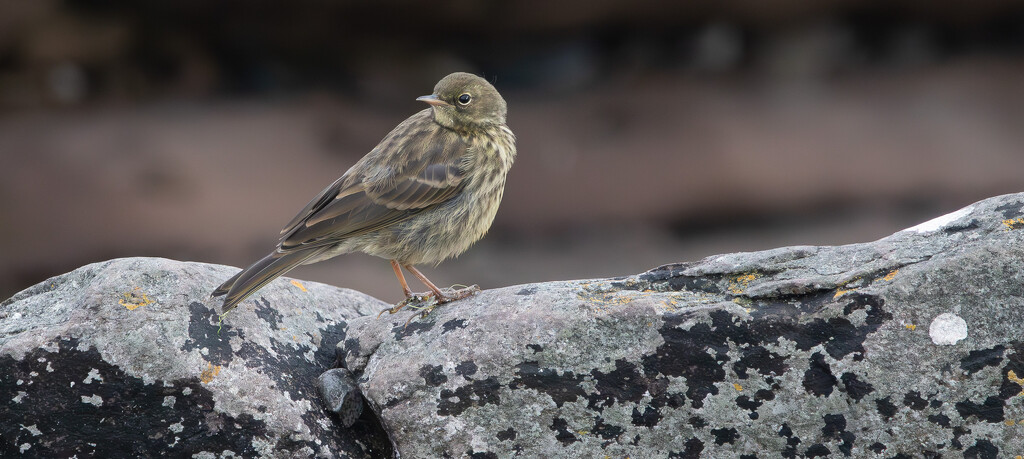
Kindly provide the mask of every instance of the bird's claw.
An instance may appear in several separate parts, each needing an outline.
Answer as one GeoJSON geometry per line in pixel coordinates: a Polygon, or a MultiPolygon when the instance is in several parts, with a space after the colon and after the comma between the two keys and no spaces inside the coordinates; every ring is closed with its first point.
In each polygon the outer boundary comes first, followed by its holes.
{"type": "MultiPolygon", "coordinates": [[[[390,315],[395,314],[407,306],[420,311],[419,318],[424,318],[438,306],[453,301],[469,297],[481,291],[478,285],[464,286],[459,289],[450,288],[448,293],[438,297],[434,292],[420,293],[415,293],[390,308],[380,311],[377,317],[378,318],[386,311],[390,315]]],[[[405,326],[417,315],[413,314],[407,322],[405,326]]]]}
{"type": "Polygon", "coordinates": [[[442,304],[468,297],[480,292],[481,290],[478,285],[474,285],[468,286],[461,286],[462,288],[455,290],[453,285],[450,293],[443,298],[438,300],[436,304],[442,304]]]}
{"type": "Polygon", "coordinates": [[[430,299],[433,295],[432,293],[414,293],[409,296],[392,307],[381,311],[380,312],[377,317],[378,318],[384,313],[386,312],[392,315],[398,312],[405,307],[408,306],[415,309],[419,309],[422,307],[417,305],[430,299]]]}

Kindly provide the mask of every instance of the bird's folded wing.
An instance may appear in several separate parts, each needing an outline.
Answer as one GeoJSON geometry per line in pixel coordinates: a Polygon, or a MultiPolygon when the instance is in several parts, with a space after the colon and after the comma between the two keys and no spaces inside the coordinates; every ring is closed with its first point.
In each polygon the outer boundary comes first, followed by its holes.
{"type": "Polygon", "coordinates": [[[285,235],[293,231],[297,226],[314,213],[322,208],[337,197],[339,190],[343,187],[343,183],[348,178],[348,174],[344,175],[322,191],[305,206],[281,231],[282,238],[286,237],[285,235]]]}
{"type": "Polygon", "coordinates": [[[401,173],[379,176],[371,182],[366,180],[348,184],[348,180],[341,179],[330,189],[323,192],[294,221],[280,242],[281,251],[333,244],[345,238],[373,231],[405,219],[450,199],[459,193],[465,185],[465,171],[460,167],[458,149],[465,152],[465,146],[460,142],[446,144],[443,150],[419,159],[427,161],[408,163],[401,173]]]}

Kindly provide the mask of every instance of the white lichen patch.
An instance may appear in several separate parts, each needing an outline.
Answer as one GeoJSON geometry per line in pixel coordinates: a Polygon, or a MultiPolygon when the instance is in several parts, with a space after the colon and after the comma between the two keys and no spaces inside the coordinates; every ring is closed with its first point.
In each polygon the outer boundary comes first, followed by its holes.
{"type": "Polygon", "coordinates": [[[81,396],[82,403],[92,404],[98,407],[103,405],[103,398],[95,394],[89,397],[85,396],[81,396]]]}
{"type": "Polygon", "coordinates": [[[42,433],[40,429],[39,430],[37,426],[38,425],[34,424],[33,425],[25,426],[23,424],[22,428],[26,430],[31,434],[34,436],[38,436],[42,435],[42,433]]]}
{"type": "Polygon", "coordinates": [[[902,231],[913,231],[919,233],[927,233],[939,230],[951,223],[972,212],[974,208],[972,205],[948,214],[938,217],[904,230],[902,231]]]}
{"type": "Polygon", "coordinates": [[[966,322],[963,318],[951,313],[944,313],[935,317],[932,321],[929,327],[929,335],[935,345],[953,345],[969,336],[966,322]]]}
{"type": "MultiPolygon", "coordinates": [[[[271,442],[264,438],[256,437],[257,438],[252,438],[251,443],[252,448],[256,451],[262,456],[271,456],[274,452],[274,446],[273,442],[271,442]]],[[[229,451],[225,450],[222,454],[223,455],[229,451]]]]}
{"type": "Polygon", "coordinates": [[[444,439],[451,439],[457,434],[461,433],[465,428],[465,424],[460,418],[454,418],[445,425],[445,432],[444,439]]]}
{"type": "Polygon", "coordinates": [[[90,370],[87,376],[83,382],[85,384],[91,384],[93,380],[102,382],[103,380],[102,376],[100,376],[98,369],[94,368],[90,370]]]}
{"type": "Polygon", "coordinates": [[[176,400],[176,397],[172,396],[165,396],[162,405],[166,407],[170,407],[173,408],[175,404],[176,400]]]}

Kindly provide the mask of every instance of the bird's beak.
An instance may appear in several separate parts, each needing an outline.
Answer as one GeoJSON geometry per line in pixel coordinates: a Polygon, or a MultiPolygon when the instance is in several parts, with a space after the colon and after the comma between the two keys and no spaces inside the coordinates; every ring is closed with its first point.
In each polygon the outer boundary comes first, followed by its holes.
{"type": "Polygon", "coordinates": [[[427,95],[416,98],[418,99],[415,100],[424,102],[433,106],[444,106],[451,105],[446,102],[440,99],[435,95],[427,95]]]}

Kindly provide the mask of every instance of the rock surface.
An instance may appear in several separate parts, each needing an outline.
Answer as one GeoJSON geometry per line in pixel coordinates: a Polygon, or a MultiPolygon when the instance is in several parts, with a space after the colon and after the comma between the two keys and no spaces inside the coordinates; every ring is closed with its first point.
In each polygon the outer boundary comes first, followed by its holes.
{"type": "Polygon", "coordinates": [[[351,320],[339,351],[402,457],[859,457],[1011,457],[1024,452],[1024,194],[995,197],[874,242],[835,247],[795,247],[711,257],[699,262],[667,265],[642,274],[615,279],[545,283],[492,290],[435,309],[427,318],[404,325],[414,311],[351,320]]]}
{"type": "Polygon", "coordinates": [[[360,417],[363,411],[364,404],[361,392],[352,377],[351,373],[346,368],[334,368],[318,376],[317,387],[324,403],[325,409],[338,415],[341,425],[346,428],[351,427],[360,417]]]}
{"type": "Polygon", "coordinates": [[[378,457],[390,455],[390,444],[373,417],[364,417],[350,430],[335,428],[335,420],[325,411],[315,389],[317,376],[334,365],[335,349],[348,319],[389,306],[359,293],[319,284],[278,279],[218,322],[219,301],[206,299],[216,285],[236,272],[236,268],[151,258],[129,258],[93,264],[43,282],[0,303],[0,457],[132,457],[153,456],[190,457],[311,457],[378,457]]]}
{"type": "Polygon", "coordinates": [[[541,283],[492,290],[443,306],[406,324],[416,310],[375,318],[388,305],[353,291],[285,279],[277,280],[218,323],[216,302],[205,296],[235,268],[148,258],[120,259],[86,266],[35,286],[0,304],[0,457],[59,456],[141,456],[406,457],[1014,457],[1024,448],[1024,193],[989,199],[875,242],[837,247],[795,247],[711,257],[699,262],[668,265],[637,275],[613,279],[541,283]],[[347,370],[332,370],[335,348],[347,370]],[[361,395],[349,384],[349,371],[355,375],[361,395]],[[359,412],[363,395],[372,409],[359,412]]]}

